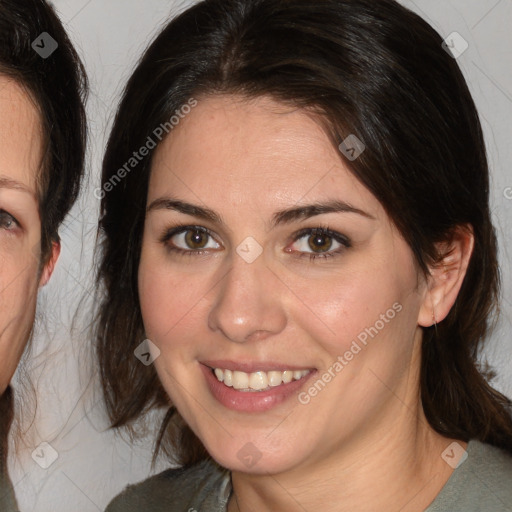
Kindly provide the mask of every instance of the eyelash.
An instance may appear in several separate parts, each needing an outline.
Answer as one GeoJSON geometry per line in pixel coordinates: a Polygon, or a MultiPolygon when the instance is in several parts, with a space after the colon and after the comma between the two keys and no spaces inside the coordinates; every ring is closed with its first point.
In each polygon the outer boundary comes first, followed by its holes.
{"type": "Polygon", "coordinates": [[[193,256],[203,255],[205,252],[205,250],[196,250],[192,249],[188,250],[183,249],[174,246],[170,246],[168,242],[173,237],[180,234],[185,233],[188,231],[198,231],[209,236],[214,239],[213,233],[208,229],[204,227],[191,225],[182,225],[166,230],[163,235],[160,239],[160,242],[165,245],[169,251],[180,255],[193,256]]]}
{"type": "MultiPolygon", "coordinates": [[[[330,258],[338,255],[351,247],[351,241],[345,236],[337,232],[332,230],[327,226],[319,226],[312,228],[305,228],[293,234],[291,238],[293,244],[305,236],[320,235],[326,236],[339,243],[341,247],[333,251],[320,253],[296,251],[286,251],[289,252],[298,252],[299,254],[294,256],[300,258],[307,258],[311,261],[330,258]]],[[[181,225],[166,230],[160,239],[160,242],[165,245],[170,252],[185,256],[201,256],[209,250],[194,249],[186,250],[179,247],[169,245],[169,241],[175,236],[192,230],[200,232],[207,235],[215,240],[213,233],[207,228],[201,226],[191,225],[181,225]]]]}
{"type": "Polygon", "coordinates": [[[325,259],[337,256],[351,247],[351,241],[344,235],[332,230],[327,226],[318,226],[314,228],[305,228],[293,234],[292,237],[293,242],[296,242],[305,236],[320,235],[326,236],[339,243],[341,247],[335,250],[321,253],[307,252],[299,252],[298,258],[307,258],[311,261],[319,259],[325,259]]]}

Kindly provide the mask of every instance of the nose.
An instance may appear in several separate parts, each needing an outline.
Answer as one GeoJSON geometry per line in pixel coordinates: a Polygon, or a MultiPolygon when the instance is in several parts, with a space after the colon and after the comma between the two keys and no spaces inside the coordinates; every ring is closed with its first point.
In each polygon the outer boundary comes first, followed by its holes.
{"type": "Polygon", "coordinates": [[[267,267],[263,257],[259,257],[256,261],[249,264],[235,253],[230,269],[218,285],[216,296],[209,313],[208,326],[214,332],[220,332],[231,341],[241,343],[263,339],[281,332],[285,328],[287,320],[286,313],[282,299],[283,293],[282,286],[274,273],[267,267]]]}

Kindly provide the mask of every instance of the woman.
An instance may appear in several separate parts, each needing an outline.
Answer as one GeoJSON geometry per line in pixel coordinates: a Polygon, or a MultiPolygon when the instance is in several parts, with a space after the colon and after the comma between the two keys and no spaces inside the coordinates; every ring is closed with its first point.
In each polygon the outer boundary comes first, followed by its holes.
{"type": "Polygon", "coordinates": [[[0,511],[5,512],[17,510],[13,490],[8,478],[6,464],[7,435],[13,416],[13,392],[9,383],[31,334],[35,314],[37,290],[48,282],[57,261],[60,250],[58,228],[77,197],[82,176],[85,147],[85,117],[84,106],[86,79],[82,65],[53,9],[43,0],[0,0],[0,252],[1,256],[0,287],[1,308],[0,313],[0,511]]]}
{"type": "Polygon", "coordinates": [[[146,51],[126,87],[109,140],[103,167],[101,232],[103,253],[99,274],[101,298],[97,345],[106,400],[113,426],[132,426],[153,407],[169,407],[157,444],[180,466],[127,489],[109,505],[107,511],[248,511],[253,510],[400,511],[511,510],[512,426],[508,399],[489,386],[476,364],[476,354],[486,338],[498,291],[496,242],[489,212],[488,170],[479,120],[463,76],[438,35],[427,23],[392,0],[208,0],[198,3],[168,24],[146,51]]]}

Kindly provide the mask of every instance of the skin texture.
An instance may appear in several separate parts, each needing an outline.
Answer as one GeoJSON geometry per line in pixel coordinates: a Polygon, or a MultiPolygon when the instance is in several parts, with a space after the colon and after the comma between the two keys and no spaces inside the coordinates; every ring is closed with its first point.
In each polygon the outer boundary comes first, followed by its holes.
{"type": "Polygon", "coordinates": [[[412,253],[375,197],[349,173],[340,155],[311,116],[264,98],[250,100],[229,96],[204,97],[155,152],[148,194],[148,206],[160,199],[175,199],[215,211],[222,223],[164,208],[147,208],[139,274],[139,292],[146,334],[162,352],[154,364],[169,397],[216,461],[231,470],[236,499],[230,501],[229,510],[374,510],[417,510],[425,508],[438,493],[452,472],[440,455],[451,442],[433,431],[424,417],[419,396],[419,378],[421,327],[443,320],[456,299],[472,249],[472,233],[461,230],[450,245],[451,254],[428,281],[418,272],[412,253]],[[241,362],[272,361],[286,366],[316,369],[314,381],[328,371],[364,329],[374,325],[395,303],[402,307],[306,406],[293,397],[266,412],[233,412],[217,402],[208,389],[199,362],[220,359],[241,362]],[[340,199],[365,213],[325,213],[272,227],[272,217],[277,211],[340,199]],[[332,241],[331,257],[311,260],[310,235],[295,236],[300,229],[326,227],[350,239],[349,248],[332,241]],[[181,254],[171,250],[175,246],[190,250],[181,234],[162,242],[165,232],[178,225],[204,226],[213,232],[200,252],[181,254]],[[246,237],[253,237],[264,250],[254,262],[248,264],[235,250],[246,237]],[[248,442],[261,457],[250,469],[238,454],[248,442]]]}
{"type": "Polygon", "coordinates": [[[37,289],[48,281],[60,251],[60,244],[54,243],[50,259],[41,271],[40,266],[41,251],[40,247],[41,223],[38,208],[37,181],[42,153],[42,137],[39,113],[27,93],[17,82],[0,75],[0,395],[4,392],[18,364],[30,334],[35,316],[37,289]]]}

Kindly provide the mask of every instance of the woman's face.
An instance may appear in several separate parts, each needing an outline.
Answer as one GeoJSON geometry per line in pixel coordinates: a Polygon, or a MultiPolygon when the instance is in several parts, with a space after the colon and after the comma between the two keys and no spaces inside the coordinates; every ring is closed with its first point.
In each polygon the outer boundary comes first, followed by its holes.
{"type": "Polygon", "coordinates": [[[375,197],[347,170],[344,160],[312,117],[264,98],[249,100],[225,96],[203,98],[162,144],[154,155],[139,271],[139,292],[146,335],[161,351],[154,364],[170,399],[216,461],[230,469],[258,473],[277,472],[323,460],[349,446],[354,450],[365,437],[403,414],[403,401],[418,402],[417,374],[421,333],[417,320],[426,292],[410,250],[375,197]]]}
{"type": "Polygon", "coordinates": [[[41,230],[36,191],[36,178],[42,154],[40,120],[38,112],[26,93],[16,82],[0,75],[0,302],[0,395],[4,392],[15,370],[30,334],[34,318],[36,302],[36,295],[39,282],[38,275],[40,252],[40,238],[41,230]]]}

